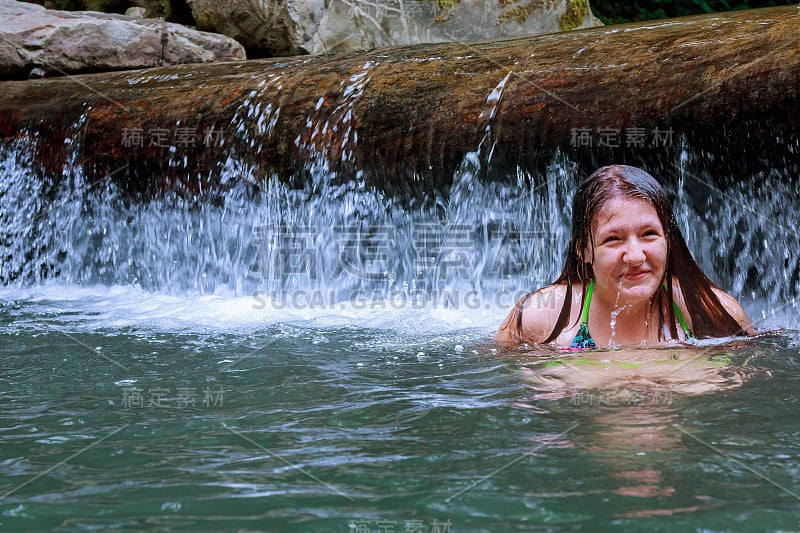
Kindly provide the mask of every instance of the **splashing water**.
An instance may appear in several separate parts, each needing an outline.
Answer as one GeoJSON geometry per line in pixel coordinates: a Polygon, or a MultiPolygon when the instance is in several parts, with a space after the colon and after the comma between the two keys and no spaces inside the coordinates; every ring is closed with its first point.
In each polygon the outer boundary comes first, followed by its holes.
{"type": "MultiPolygon", "coordinates": [[[[89,184],[79,164],[81,117],[68,138],[71,154],[61,176],[44,176],[33,163],[38,141],[33,133],[0,146],[0,219],[2,226],[0,279],[6,286],[29,287],[47,283],[81,287],[131,286],[149,293],[197,297],[216,295],[251,298],[255,308],[332,307],[344,302],[395,309],[434,306],[462,310],[508,309],[521,295],[548,283],[558,275],[569,236],[570,199],[580,174],[577,165],[561,154],[552,160],[543,176],[518,169],[514,178],[501,183],[483,178],[480,161],[491,163],[491,125],[510,73],[490,92],[480,119],[486,122],[484,136],[475,152],[468,153],[454,176],[448,198],[438,196],[410,206],[367,185],[361,172],[348,181],[338,179],[321,156],[307,170],[309,178],[302,186],[290,186],[274,175],[260,176],[235,145],[258,151],[261,137],[269,136],[280,115],[280,106],[269,99],[281,89],[280,77],[268,77],[245,99],[231,122],[242,143],[231,144],[218,180],[225,187],[214,202],[172,193],[134,202],[124,197],[112,179],[89,184]]],[[[721,286],[741,299],[756,323],[786,326],[800,291],[800,236],[797,231],[798,187],[781,169],[743,179],[724,192],[713,187],[698,156],[685,145],[678,155],[678,181],[671,188],[678,222],[701,267],[721,286]]],[[[329,110],[321,97],[297,148],[319,153],[336,145],[343,159],[351,159],[357,138],[353,123],[354,104],[370,80],[368,62],[342,86],[343,99],[329,110]]]]}

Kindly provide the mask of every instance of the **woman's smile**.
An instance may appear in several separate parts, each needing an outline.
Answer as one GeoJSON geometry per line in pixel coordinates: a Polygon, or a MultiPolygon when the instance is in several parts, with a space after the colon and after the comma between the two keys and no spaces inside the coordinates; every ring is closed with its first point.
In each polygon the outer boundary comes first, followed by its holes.
{"type": "Polygon", "coordinates": [[[622,275],[622,279],[626,281],[632,282],[636,282],[641,280],[645,278],[652,271],[645,269],[637,269],[635,270],[628,270],[622,275]]]}

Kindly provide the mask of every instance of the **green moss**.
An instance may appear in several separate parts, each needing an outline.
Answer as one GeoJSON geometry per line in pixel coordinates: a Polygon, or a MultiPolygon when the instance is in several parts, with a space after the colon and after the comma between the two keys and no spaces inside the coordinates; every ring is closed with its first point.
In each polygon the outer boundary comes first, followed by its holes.
{"type": "Polygon", "coordinates": [[[461,0],[417,0],[430,3],[436,3],[440,9],[446,10],[454,8],[455,6],[459,4],[461,0]]]}
{"type": "MultiPolygon", "coordinates": [[[[497,19],[499,23],[515,22],[523,25],[533,13],[542,8],[542,0],[536,0],[512,6],[518,0],[497,0],[500,6],[504,9],[497,19]]],[[[559,19],[559,27],[562,31],[574,29],[582,26],[585,18],[590,14],[589,0],[568,0],[565,13],[559,19]]],[[[453,10],[462,0],[416,0],[421,2],[434,3],[443,11],[453,10]]],[[[550,4],[546,7],[555,7],[556,1],[552,0],[545,0],[545,4],[550,4]]]]}
{"type": "MultiPolygon", "coordinates": [[[[498,22],[502,23],[509,22],[515,22],[523,25],[536,8],[541,6],[541,3],[533,2],[524,5],[516,6],[505,11],[498,17],[498,22]]],[[[504,5],[508,3],[501,0],[499,4],[504,5]]]]}
{"type": "Polygon", "coordinates": [[[559,20],[559,28],[563,31],[572,30],[581,26],[585,18],[590,12],[588,0],[568,0],[566,10],[559,20]]]}

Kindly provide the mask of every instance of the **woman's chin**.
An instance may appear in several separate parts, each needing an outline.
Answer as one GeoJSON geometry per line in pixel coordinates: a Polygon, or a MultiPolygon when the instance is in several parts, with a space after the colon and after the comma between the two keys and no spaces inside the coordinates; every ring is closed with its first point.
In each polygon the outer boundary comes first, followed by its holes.
{"type": "Polygon", "coordinates": [[[657,286],[652,286],[648,285],[638,285],[627,287],[621,286],[619,290],[619,297],[618,301],[621,306],[642,304],[650,301],[657,290],[657,286]]]}

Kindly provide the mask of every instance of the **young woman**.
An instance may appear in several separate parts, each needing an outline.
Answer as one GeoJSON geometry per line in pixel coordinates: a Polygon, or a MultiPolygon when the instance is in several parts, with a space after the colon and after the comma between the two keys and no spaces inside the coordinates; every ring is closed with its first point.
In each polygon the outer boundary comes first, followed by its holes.
{"type": "Polygon", "coordinates": [[[551,284],[522,298],[512,310],[497,332],[495,339],[503,343],[553,343],[557,346],[573,350],[626,346],[651,345],[667,341],[755,334],[754,329],[738,301],[712,283],[695,262],[675,221],[670,203],[664,190],[651,175],[640,169],[624,165],[614,165],[598,169],[581,184],[574,198],[572,232],[564,267],[559,277],[551,284]]]}

